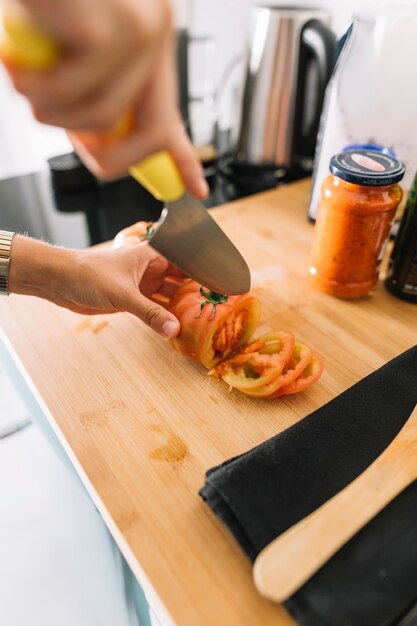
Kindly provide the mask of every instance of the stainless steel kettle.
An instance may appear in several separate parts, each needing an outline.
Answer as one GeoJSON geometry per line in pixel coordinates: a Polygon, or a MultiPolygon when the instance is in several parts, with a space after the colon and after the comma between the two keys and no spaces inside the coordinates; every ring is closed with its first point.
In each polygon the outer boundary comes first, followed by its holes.
{"type": "Polygon", "coordinates": [[[330,15],[322,10],[294,8],[275,6],[254,6],[251,11],[251,34],[236,147],[238,160],[254,164],[272,164],[290,170],[294,167],[300,167],[311,170],[325,88],[332,72],[336,38],[329,27],[330,15]]]}

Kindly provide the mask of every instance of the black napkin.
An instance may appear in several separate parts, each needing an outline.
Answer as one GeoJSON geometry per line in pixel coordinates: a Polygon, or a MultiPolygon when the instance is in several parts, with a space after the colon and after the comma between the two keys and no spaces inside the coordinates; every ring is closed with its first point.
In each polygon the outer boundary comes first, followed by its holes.
{"type": "MultiPolygon", "coordinates": [[[[286,430],[248,452],[208,471],[206,483],[199,493],[218,517],[224,522],[251,560],[277,536],[321,505],[355,478],[383,451],[405,423],[417,402],[417,345],[356,384],[321,408],[286,430]]],[[[411,616],[417,597],[417,484],[413,483],[347,544],[317,573],[284,604],[297,621],[304,626],[386,626],[398,623],[407,613],[411,616]]],[[[417,620],[403,623],[417,624],[417,620]]]]}

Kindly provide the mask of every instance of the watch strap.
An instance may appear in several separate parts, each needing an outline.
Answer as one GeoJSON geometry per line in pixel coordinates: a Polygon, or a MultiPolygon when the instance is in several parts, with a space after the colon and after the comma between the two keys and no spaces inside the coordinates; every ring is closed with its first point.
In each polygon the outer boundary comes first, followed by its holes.
{"type": "Polygon", "coordinates": [[[10,231],[0,230],[0,295],[9,295],[8,281],[9,277],[10,259],[11,250],[12,242],[15,233],[10,231]]]}

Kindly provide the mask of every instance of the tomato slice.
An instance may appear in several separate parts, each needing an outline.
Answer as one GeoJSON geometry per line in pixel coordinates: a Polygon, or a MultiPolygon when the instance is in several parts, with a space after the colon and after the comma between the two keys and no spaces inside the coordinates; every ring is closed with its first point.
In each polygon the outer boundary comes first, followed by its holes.
{"type": "Polygon", "coordinates": [[[212,376],[221,377],[228,385],[244,392],[264,387],[279,377],[283,370],[286,362],[290,360],[294,347],[294,336],[290,333],[282,331],[276,331],[262,336],[258,339],[244,347],[227,359],[223,361],[208,373],[212,376]]]}
{"type": "Polygon", "coordinates": [[[284,395],[297,393],[309,387],[319,379],[323,371],[325,363],[324,357],[318,352],[313,350],[309,362],[298,377],[290,383],[279,388],[271,397],[278,397],[284,395]]]}
{"type": "Polygon", "coordinates": [[[252,397],[265,398],[270,398],[281,387],[289,384],[299,376],[299,375],[308,364],[310,360],[312,351],[308,346],[299,342],[295,341],[294,348],[289,360],[284,365],[282,372],[268,384],[252,389],[239,389],[252,397]]]}
{"type": "Polygon", "coordinates": [[[258,323],[260,315],[260,301],[249,293],[236,296],[229,296],[223,301],[213,304],[204,298],[204,291],[200,292],[200,285],[191,279],[186,279],[178,288],[171,299],[167,307],[179,320],[181,325],[180,334],[170,342],[176,350],[186,356],[202,364],[210,369],[225,359],[234,351],[249,340],[258,323]]]}
{"type": "Polygon", "coordinates": [[[152,222],[140,221],[120,231],[115,237],[113,241],[113,248],[118,248],[126,246],[133,246],[149,238],[150,233],[154,223],[152,222]]]}

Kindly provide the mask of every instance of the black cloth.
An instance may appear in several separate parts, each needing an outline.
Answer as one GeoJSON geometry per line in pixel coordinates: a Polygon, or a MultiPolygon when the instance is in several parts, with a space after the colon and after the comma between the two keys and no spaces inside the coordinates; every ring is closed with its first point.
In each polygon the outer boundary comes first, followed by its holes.
{"type": "MultiPolygon", "coordinates": [[[[397,357],[291,427],[248,452],[208,471],[206,483],[199,493],[218,517],[224,522],[251,560],[278,535],[313,511],[358,476],[387,446],[403,426],[417,402],[417,345],[397,357]]],[[[417,483],[413,483],[350,541],[317,573],[284,604],[302,626],[386,626],[399,623],[404,616],[415,614],[416,619],[406,624],[417,624],[417,614],[414,605],[417,601],[417,483]]]]}

